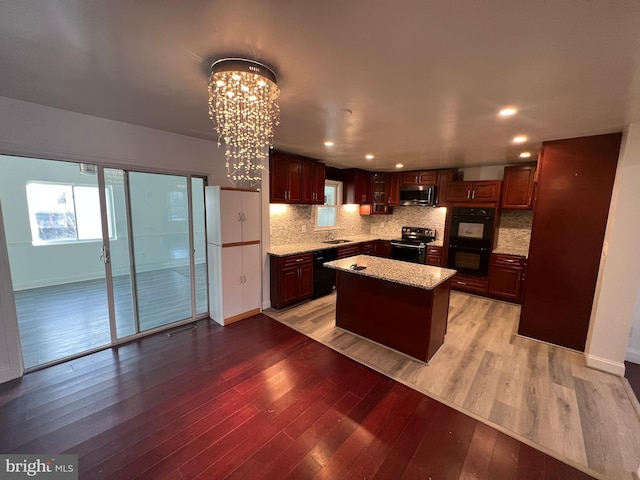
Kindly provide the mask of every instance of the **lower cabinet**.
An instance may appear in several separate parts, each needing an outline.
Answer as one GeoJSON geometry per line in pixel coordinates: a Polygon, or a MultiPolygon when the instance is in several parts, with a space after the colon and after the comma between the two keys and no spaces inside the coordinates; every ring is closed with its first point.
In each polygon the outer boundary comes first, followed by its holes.
{"type": "Polygon", "coordinates": [[[294,304],[310,298],[313,293],[313,253],[307,253],[282,257],[271,256],[270,263],[271,295],[271,305],[273,308],[280,309],[294,304]]]}
{"type": "Polygon", "coordinates": [[[228,324],[259,312],[261,304],[261,272],[260,243],[255,243],[230,247],[210,246],[209,255],[209,301],[210,317],[221,325],[228,324]]]}
{"type": "Polygon", "coordinates": [[[520,303],[525,264],[525,258],[520,256],[497,254],[492,254],[491,259],[489,277],[489,294],[493,297],[510,301],[520,303]]]}
{"type": "Polygon", "coordinates": [[[479,277],[470,275],[456,274],[452,279],[451,288],[457,290],[470,293],[485,295],[488,293],[488,277],[479,277]]]}
{"type": "Polygon", "coordinates": [[[429,265],[441,267],[444,266],[442,259],[443,247],[435,246],[427,246],[427,253],[426,264],[429,265]]]}
{"type": "Polygon", "coordinates": [[[342,246],[337,248],[337,258],[339,259],[357,255],[360,255],[362,252],[362,243],[355,244],[342,246]]]}

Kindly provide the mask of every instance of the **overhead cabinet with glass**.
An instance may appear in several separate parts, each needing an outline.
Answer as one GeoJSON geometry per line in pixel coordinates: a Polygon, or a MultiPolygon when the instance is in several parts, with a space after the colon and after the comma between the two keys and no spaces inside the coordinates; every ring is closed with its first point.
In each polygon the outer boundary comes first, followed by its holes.
{"type": "Polygon", "coordinates": [[[305,204],[324,204],[324,196],[325,164],[306,157],[273,150],[270,154],[269,169],[270,203],[305,204]]]}

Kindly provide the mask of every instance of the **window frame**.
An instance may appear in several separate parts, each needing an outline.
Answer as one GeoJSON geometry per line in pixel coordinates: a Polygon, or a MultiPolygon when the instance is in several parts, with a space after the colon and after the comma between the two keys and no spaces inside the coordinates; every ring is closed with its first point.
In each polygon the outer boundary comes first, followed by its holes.
{"type": "MultiPolygon", "coordinates": [[[[31,244],[36,247],[42,246],[87,243],[103,242],[104,237],[101,226],[100,230],[101,234],[99,238],[79,238],[78,217],[75,196],[75,188],[95,188],[99,192],[99,186],[94,184],[59,182],[51,182],[36,180],[25,182],[25,193],[28,212],[28,220],[31,237],[31,244]],[[75,229],[76,238],[72,238],[45,240],[40,240],[40,232],[36,215],[39,212],[30,204],[29,189],[29,185],[44,185],[66,187],[71,188],[72,196],[73,213],[76,224],[75,229]]],[[[117,240],[116,226],[114,210],[114,202],[112,186],[106,184],[105,191],[107,210],[108,233],[110,241],[117,240]]]]}
{"type": "Polygon", "coordinates": [[[324,204],[322,205],[314,205],[314,231],[324,231],[333,230],[339,228],[340,220],[340,208],[342,204],[342,189],[343,185],[342,182],[333,180],[325,180],[324,187],[330,186],[336,188],[336,203],[331,205],[324,204]],[[319,214],[319,208],[333,208],[335,211],[335,225],[331,226],[318,226],[319,214]]]}

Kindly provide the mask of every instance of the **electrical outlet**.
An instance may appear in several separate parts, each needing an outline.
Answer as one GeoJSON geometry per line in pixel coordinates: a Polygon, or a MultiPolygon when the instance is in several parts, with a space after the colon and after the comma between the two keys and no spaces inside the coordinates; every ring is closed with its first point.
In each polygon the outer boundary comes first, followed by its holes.
{"type": "Polygon", "coordinates": [[[306,225],[302,225],[301,228],[301,233],[305,233],[307,232],[307,228],[306,225]]]}

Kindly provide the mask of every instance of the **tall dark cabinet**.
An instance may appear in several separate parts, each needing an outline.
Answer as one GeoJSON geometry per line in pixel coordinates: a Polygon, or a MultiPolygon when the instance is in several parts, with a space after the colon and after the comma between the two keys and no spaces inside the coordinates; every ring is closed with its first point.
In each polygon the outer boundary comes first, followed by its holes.
{"type": "Polygon", "coordinates": [[[534,201],[534,213],[526,279],[518,334],[524,335],[584,352],[595,289],[622,134],[611,134],[544,142],[538,166],[538,184],[534,201]]]}

